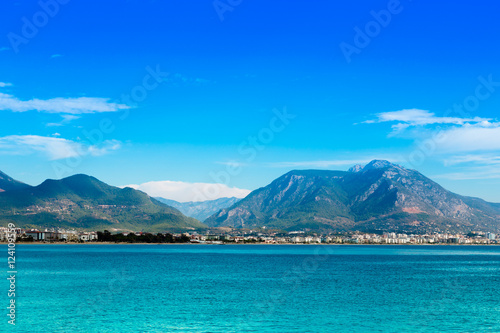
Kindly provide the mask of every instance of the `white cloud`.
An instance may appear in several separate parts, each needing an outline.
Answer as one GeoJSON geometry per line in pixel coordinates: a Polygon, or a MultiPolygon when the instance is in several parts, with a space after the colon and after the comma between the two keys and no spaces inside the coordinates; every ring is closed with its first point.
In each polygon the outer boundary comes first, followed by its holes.
{"type": "Polygon", "coordinates": [[[104,141],[99,147],[86,145],[86,144],[57,137],[48,137],[33,135],[12,135],[10,136],[0,137],[0,154],[27,155],[37,153],[41,153],[46,156],[49,160],[55,160],[88,155],[95,156],[100,156],[110,152],[110,151],[119,149],[121,145],[119,141],[113,140],[104,141]]]}
{"type": "Polygon", "coordinates": [[[182,202],[213,200],[220,198],[227,197],[232,197],[243,198],[248,195],[251,191],[234,187],[229,187],[225,184],[211,183],[192,183],[177,181],[154,181],[136,185],[134,184],[121,187],[130,187],[144,192],[153,197],[160,197],[177,201],[182,202]]]}
{"type": "Polygon", "coordinates": [[[477,117],[473,118],[445,117],[439,117],[430,111],[418,109],[403,109],[405,110],[386,112],[377,114],[377,119],[365,121],[364,123],[398,122],[403,124],[398,124],[397,126],[405,128],[409,126],[421,126],[435,124],[452,124],[461,125],[472,122],[475,123],[486,121],[490,121],[491,119],[477,117]]]}
{"type": "Polygon", "coordinates": [[[109,98],[86,97],[68,98],[55,98],[43,100],[41,99],[21,100],[11,94],[0,93],[0,110],[9,110],[15,112],[35,111],[49,113],[84,114],[106,112],[117,112],[117,111],[131,108],[128,105],[110,102],[109,98]]]}
{"type": "Polygon", "coordinates": [[[492,179],[500,179],[500,170],[498,166],[493,168],[491,167],[483,167],[469,168],[463,171],[443,174],[433,176],[433,178],[438,179],[461,180],[469,180],[492,179]]]}
{"type": "Polygon", "coordinates": [[[61,114],[62,119],[60,122],[54,123],[47,123],[46,127],[47,126],[51,127],[58,126],[63,126],[74,120],[82,118],[79,116],[68,114],[61,114]]]}
{"type": "Polygon", "coordinates": [[[117,150],[121,148],[121,142],[117,140],[107,140],[103,142],[101,146],[88,146],[87,149],[88,153],[93,156],[101,156],[107,154],[111,151],[117,150]]]}
{"type": "Polygon", "coordinates": [[[377,119],[364,122],[367,123],[393,122],[392,131],[389,135],[413,139],[416,145],[417,150],[425,154],[426,158],[437,157],[441,159],[446,167],[454,171],[445,174],[441,174],[433,177],[454,180],[500,179],[500,121],[487,118],[476,117],[472,118],[448,117],[439,117],[429,111],[414,109],[404,110],[377,114],[377,119]]]}
{"type": "Polygon", "coordinates": [[[500,122],[494,121],[490,118],[485,118],[477,117],[471,118],[449,117],[438,117],[433,113],[425,110],[413,109],[399,110],[401,111],[386,112],[377,114],[377,119],[364,122],[369,124],[385,122],[393,122],[392,131],[388,136],[397,136],[413,139],[419,143],[433,137],[434,153],[451,153],[473,151],[489,151],[500,150],[500,122]],[[437,125],[442,125],[440,129],[437,125]]]}
{"type": "Polygon", "coordinates": [[[500,150],[500,123],[488,123],[484,124],[467,124],[463,126],[443,130],[441,134],[442,138],[436,146],[436,150],[439,152],[460,152],[491,151],[500,150]]]}
{"type": "Polygon", "coordinates": [[[493,154],[469,154],[466,155],[453,156],[445,160],[445,165],[447,166],[461,164],[470,163],[492,165],[496,165],[496,164],[500,165],[500,156],[493,154]]]}
{"type": "Polygon", "coordinates": [[[2,87],[7,87],[12,86],[12,83],[0,82],[0,87],[4,88],[2,87]]]}
{"type": "Polygon", "coordinates": [[[453,156],[445,159],[444,164],[449,167],[453,166],[454,168],[460,170],[457,172],[443,174],[435,176],[436,178],[440,178],[456,180],[487,179],[500,179],[500,156],[496,154],[487,153],[489,154],[470,154],[453,156]]]}
{"type": "Polygon", "coordinates": [[[47,155],[52,160],[78,156],[78,152],[80,149],[80,145],[72,141],[60,138],[36,136],[36,135],[13,135],[0,138],[0,151],[22,155],[30,154],[34,152],[41,152],[47,155]]]}
{"type": "Polygon", "coordinates": [[[73,120],[79,119],[81,117],[79,116],[67,114],[64,114],[60,116],[63,118],[63,122],[69,122],[73,120]]]}

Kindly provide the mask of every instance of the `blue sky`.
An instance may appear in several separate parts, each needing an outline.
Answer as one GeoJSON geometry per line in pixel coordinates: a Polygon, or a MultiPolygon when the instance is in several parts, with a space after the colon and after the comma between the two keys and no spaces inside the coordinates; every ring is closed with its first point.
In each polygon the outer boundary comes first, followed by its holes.
{"type": "Polygon", "coordinates": [[[0,10],[0,170],[33,186],[48,178],[59,178],[83,172],[116,186],[133,184],[149,193],[185,201],[231,195],[242,196],[292,169],[346,169],[356,163],[364,163],[378,157],[418,170],[452,191],[500,202],[500,127],[498,111],[500,104],[500,46],[498,39],[500,29],[495,2],[374,1],[163,1],[118,0],[114,1],[43,0],[39,1],[14,1],[0,10]]]}

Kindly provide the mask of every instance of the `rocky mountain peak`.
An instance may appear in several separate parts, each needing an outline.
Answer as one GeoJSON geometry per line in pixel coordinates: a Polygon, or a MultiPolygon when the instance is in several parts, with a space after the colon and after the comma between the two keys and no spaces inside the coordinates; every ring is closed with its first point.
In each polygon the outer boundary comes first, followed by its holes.
{"type": "Polygon", "coordinates": [[[385,160],[372,160],[371,162],[366,165],[363,169],[363,170],[378,169],[382,169],[397,166],[385,160]]]}
{"type": "Polygon", "coordinates": [[[265,227],[285,230],[323,229],[334,230],[374,230],[383,231],[392,230],[421,233],[430,232],[484,230],[499,230],[500,204],[492,204],[473,198],[463,197],[448,191],[420,173],[383,160],[374,160],[364,167],[358,165],[351,168],[350,172],[326,170],[295,170],[275,180],[267,186],[250,193],[245,199],[209,218],[204,222],[210,226],[249,227],[265,227]]]}
{"type": "Polygon", "coordinates": [[[364,167],[362,165],[358,164],[356,165],[355,165],[348,169],[348,172],[358,172],[362,171],[364,167]]]}

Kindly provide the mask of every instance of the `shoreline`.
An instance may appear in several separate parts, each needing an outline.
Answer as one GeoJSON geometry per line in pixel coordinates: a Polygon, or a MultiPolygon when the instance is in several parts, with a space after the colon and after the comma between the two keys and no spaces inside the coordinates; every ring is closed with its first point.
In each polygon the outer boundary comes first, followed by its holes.
{"type": "MultiPolygon", "coordinates": [[[[215,244],[183,243],[133,243],[97,242],[73,243],[67,243],[63,242],[59,243],[53,242],[23,242],[14,244],[19,245],[80,245],[84,246],[93,245],[167,245],[197,246],[204,245],[218,246],[223,245],[237,246],[244,245],[260,246],[265,245],[278,246],[282,245],[305,246],[329,246],[333,245],[338,246],[499,246],[500,244],[447,244],[443,243],[433,244],[428,243],[422,244],[351,244],[329,243],[311,243],[307,244],[293,243],[280,243],[276,244],[256,243],[233,243],[215,244]]],[[[7,245],[10,243],[4,242],[0,242],[0,245],[7,245]]]]}

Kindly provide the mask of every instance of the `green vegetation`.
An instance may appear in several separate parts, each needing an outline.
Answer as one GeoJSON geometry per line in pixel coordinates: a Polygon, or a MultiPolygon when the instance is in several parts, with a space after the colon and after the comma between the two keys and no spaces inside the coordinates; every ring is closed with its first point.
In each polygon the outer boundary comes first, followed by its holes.
{"type": "Polygon", "coordinates": [[[14,222],[18,227],[52,228],[57,227],[86,229],[91,230],[112,228],[122,230],[139,230],[153,232],[159,232],[204,228],[205,226],[195,219],[184,216],[181,212],[176,209],[151,198],[145,193],[129,188],[123,189],[107,185],[93,177],[82,175],[76,175],[60,180],[47,180],[37,187],[29,187],[0,193],[0,225],[5,225],[10,222],[14,222]]]}
{"type": "Polygon", "coordinates": [[[178,237],[168,233],[165,234],[159,233],[156,234],[146,233],[139,235],[133,234],[135,233],[130,233],[126,236],[120,233],[118,234],[111,234],[108,230],[104,230],[104,232],[97,231],[98,238],[97,242],[104,242],[127,243],[186,243],[190,242],[190,238],[188,236],[182,235],[178,237]]]}

